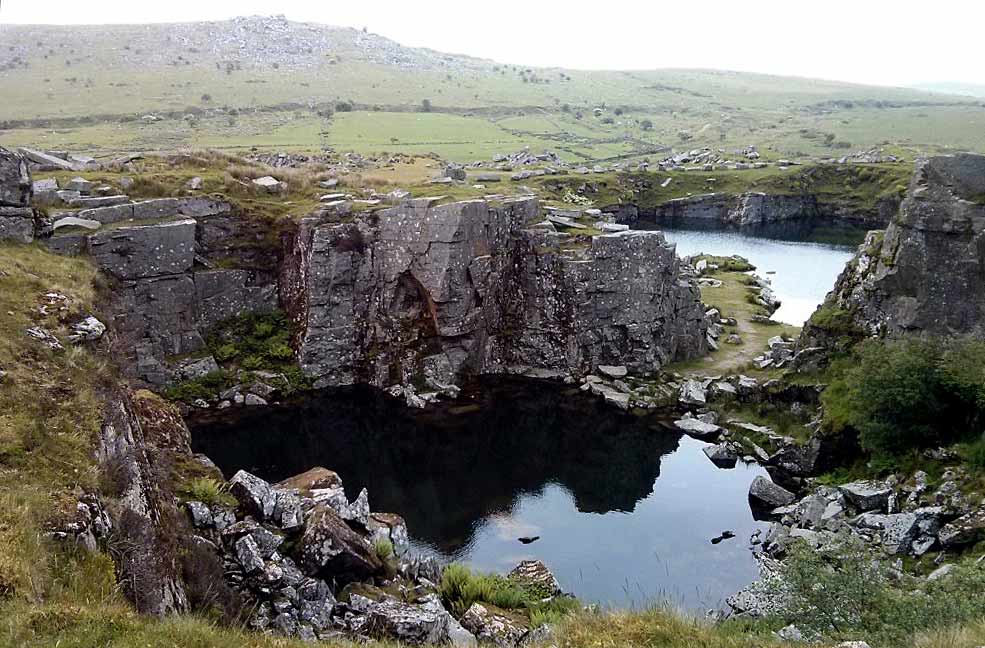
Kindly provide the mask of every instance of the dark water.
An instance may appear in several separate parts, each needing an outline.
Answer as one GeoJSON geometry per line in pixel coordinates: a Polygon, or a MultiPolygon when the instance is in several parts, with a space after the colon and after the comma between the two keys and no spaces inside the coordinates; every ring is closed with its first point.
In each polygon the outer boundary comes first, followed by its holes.
{"type": "Polygon", "coordinates": [[[323,394],[291,405],[212,412],[190,420],[196,451],[207,453],[228,476],[241,467],[275,482],[320,464],[341,474],[350,498],[366,486],[373,510],[397,512],[406,519],[416,549],[463,561],[481,569],[505,572],[522,559],[540,558],[553,569],[564,586],[584,599],[622,607],[666,601],[694,611],[720,605],[724,598],[756,577],[756,568],[746,540],[761,524],[753,520],[746,500],[748,485],[763,469],[741,465],[734,470],[719,470],[700,452],[704,444],[678,434],[661,421],[620,412],[574,390],[537,381],[499,379],[478,385],[457,404],[426,412],[411,411],[368,389],[350,389],[323,394]],[[726,529],[738,536],[714,546],[710,541],[726,529]],[[539,541],[524,546],[518,537],[541,536],[539,541]]]}
{"type": "Polygon", "coordinates": [[[799,326],[807,320],[834,285],[837,278],[864,238],[865,232],[861,230],[812,227],[765,228],[752,233],[731,230],[690,228],[661,228],[669,241],[676,243],[678,256],[688,256],[700,253],[718,255],[739,255],[746,258],[757,267],[757,273],[771,281],[774,291],[783,304],[772,317],[778,321],[799,326]]]}

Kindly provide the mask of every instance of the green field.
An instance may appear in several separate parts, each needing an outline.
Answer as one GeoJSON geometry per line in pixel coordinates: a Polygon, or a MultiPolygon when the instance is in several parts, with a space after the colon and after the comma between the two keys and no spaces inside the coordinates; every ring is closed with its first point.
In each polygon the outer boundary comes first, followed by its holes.
{"type": "Polygon", "coordinates": [[[453,160],[470,161],[526,147],[555,150],[570,161],[660,158],[668,152],[710,146],[728,151],[755,144],[767,159],[839,157],[851,151],[883,146],[906,155],[959,149],[985,151],[985,102],[973,98],[797,78],[708,70],[664,70],[637,72],[536,69],[404,47],[382,37],[347,29],[256,18],[221,22],[166,25],[48,27],[0,25],[0,88],[0,144],[67,148],[80,151],[167,150],[179,147],[250,148],[314,150],[327,146],[364,152],[433,152],[453,160]],[[140,120],[149,113],[162,118],[153,124],[140,120]]]}

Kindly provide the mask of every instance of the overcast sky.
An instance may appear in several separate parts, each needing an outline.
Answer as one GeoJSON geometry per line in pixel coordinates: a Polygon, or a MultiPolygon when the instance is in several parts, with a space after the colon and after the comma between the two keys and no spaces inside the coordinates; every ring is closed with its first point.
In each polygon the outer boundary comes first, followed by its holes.
{"type": "Polygon", "coordinates": [[[1,0],[0,23],[127,23],[214,20],[249,14],[283,14],[293,20],[365,28],[408,45],[495,59],[501,62],[589,69],[649,69],[665,67],[704,67],[803,76],[887,85],[905,85],[927,81],[955,81],[985,84],[982,45],[985,5],[981,0],[677,0],[556,0],[495,0],[491,2],[433,0],[1,0]]]}

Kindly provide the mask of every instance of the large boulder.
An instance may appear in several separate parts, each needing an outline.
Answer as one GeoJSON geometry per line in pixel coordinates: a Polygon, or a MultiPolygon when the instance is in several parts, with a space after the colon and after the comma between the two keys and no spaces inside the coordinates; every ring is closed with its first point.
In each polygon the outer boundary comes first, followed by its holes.
{"type": "Polygon", "coordinates": [[[708,441],[712,441],[716,439],[722,434],[723,430],[720,426],[706,422],[700,419],[688,417],[674,421],[675,426],[687,434],[698,439],[708,441]]]}
{"type": "Polygon", "coordinates": [[[889,499],[892,494],[892,489],[886,483],[870,480],[861,480],[852,483],[841,485],[838,488],[853,505],[860,511],[886,510],[889,499]]]}
{"type": "Polygon", "coordinates": [[[367,538],[352,530],[332,507],[319,503],[309,514],[303,534],[296,545],[300,566],[306,573],[329,580],[333,578],[345,582],[370,578],[382,570],[383,565],[367,538]]]}
{"type": "Polygon", "coordinates": [[[563,593],[561,586],[554,575],[541,560],[525,560],[520,563],[508,574],[508,578],[528,589],[534,590],[543,598],[552,597],[563,593]]]}
{"type": "Polygon", "coordinates": [[[237,500],[242,508],[258,520],[263,521],[273,516],[277,501],[277,497],[270,484],[262,479],[245,471],[239,470],[229,482],[230,492],[237,500]]]}
{"type": "Polygon", "coordinates": [[[435,594],[429,594],[415,603],[406,603],[386,596],[377,601],[353,593],[350,597],[349,607],[366,616],[360,631],[371,637],[384,640],[391,639],[403,644],[418,645],[431,645],[450,644],[456,648],[463,648],[476,645],[476,639],[459,624],[444,608],[435,594]]]}
{"type": "Polygon", "coordinates": [[[760,475],[755,478],[750,486],[748,495],[750,503],[756,510],[770,510],[793,503],[797,499],[793,493],[774,483],[765,477],[760,475]]]}

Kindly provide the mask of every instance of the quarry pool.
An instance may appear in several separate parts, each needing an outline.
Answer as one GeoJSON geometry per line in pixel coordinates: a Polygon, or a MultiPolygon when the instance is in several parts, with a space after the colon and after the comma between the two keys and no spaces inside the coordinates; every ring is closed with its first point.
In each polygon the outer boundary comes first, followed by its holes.
{"type": "Polygon", "coordinates": [[[337,471],[343,479],[350,500],[365,486],[373,510],[400,513],[408,523],[414,551],[463,562],[479,569],[504,573],[523,559],[541,559],[552,569],[564,587],[586,601],[616,607],[639,607],[663,601],[694,612],[723,606],[725,598],[757,577],[756,563],[749,546],[750,535],[766,526],[754,520],[747,501],[748,484],[765,470],[741,464],[730,470],[716,468],[702,453],[703,443],[681,435],[659,419],[625,414],[573,389],[533,380],[495,379],[470,386],[459,401],[424,411],[411,410],[363,387],[328,391],[288,405],[203,412],[189,419],[195,451],[209,455],[228,477],[241,467],[274,482],[320,465],[337,471]],[[712,544],[725,531],[736,537],[712,544]]]}
{"type": "Polygon", "coordinates": [[[837,231],[815,229],[795,236],[788,233],[764,232],[755,235],[729,230],[715,230],[660,228],[670,242],[677,243],[677,254],[682,257],[702,253],[717,255],[739,255],[746,258],[757,267],[757,273],[771,281],[775,292],[782,304],[773,316],[774,320],[798,326],[803,325],[834,285],[837,278],[864,238],[864,231],[857,230],[837,231]]]}

